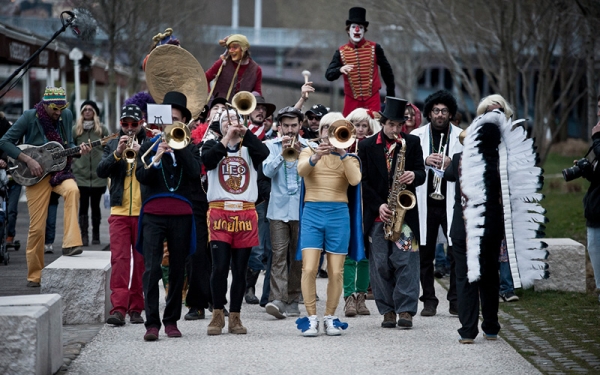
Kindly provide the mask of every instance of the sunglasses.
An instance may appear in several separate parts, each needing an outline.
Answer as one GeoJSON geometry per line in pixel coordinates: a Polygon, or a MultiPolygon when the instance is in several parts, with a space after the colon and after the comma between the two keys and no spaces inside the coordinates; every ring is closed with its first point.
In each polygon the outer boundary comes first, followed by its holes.
{"type": "Polygon", "coordinates": [[[311,121],[316,120],[320,120],[321,118],[322,117],[307,115],[307,119],[311,121]]]}
{"type": "Polygon", "coordinates": [[[69,105],[68,101],[66,104],[62,106],[58,106],[54,103],[48,104],[48,108],[49,108],[54,111],[62,111],[68,107],[69,105]]]}
{"type": "Polygon", "coordinates": [[[120,123],[121,126],[124,127],[135,127],[139,126],[142,122],[142,120],[138,121],[127,121],[121,120],[120,123]]]}

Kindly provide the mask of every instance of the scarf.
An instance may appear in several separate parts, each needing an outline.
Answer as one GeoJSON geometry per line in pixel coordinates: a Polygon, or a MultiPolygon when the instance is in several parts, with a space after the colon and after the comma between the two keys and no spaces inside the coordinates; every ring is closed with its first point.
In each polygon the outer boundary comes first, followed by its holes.
{"type": "Polygon", "coordinates": [[[258,139],[262,141],[264,139],[265,135],[265,127],[264,122],[262,125],[258,126],[259,125],[250,124],[248,127],[249,130],[257,136],[258,139]]]}
{"type": "MultiPolygon", "coordinates": [[[[58,120],[55,124],[47,113],[42,102],[35,105],[39,122],[41,123],[44,133],[48,141],[54,141],[59,143],[64,146],[65,145],[58,131],[58,120]]],[[[50,183],[52,187],[58,186],[62,182],[67,179],[74,178],[74,176],[71,169],[72,157],[68,157],[66,167],[61,171],[55,172],[51,174],[50,183]]]]}
{"type": "Polygon", "coordinates": [[[91,121],[83,121],[82,125],[84,130],[89,130],[93,128],[94,128],[95,123],[92,119],[91,121]]]}

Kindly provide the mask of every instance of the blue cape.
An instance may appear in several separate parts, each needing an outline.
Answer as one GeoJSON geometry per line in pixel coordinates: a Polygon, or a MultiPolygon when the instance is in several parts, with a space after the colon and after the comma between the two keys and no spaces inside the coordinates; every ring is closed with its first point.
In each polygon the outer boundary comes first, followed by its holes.
{"type": "MultiPolygon", "coordinates": [[[[362,205],[361,182],[356,186],[348,186],[348,203],[350,218],[350,240],[348,252],[348,256],[355,261],[360,261],[366,257],[365,253],[362,214],[362,205]]],[[[300,238],[301,229],[301,225],[304,206],[305,186],[302,178],[300,195],[299,216],[299,232],[297,245],[296,260],[302,260],[301,237],[300,238]]],[[[346,154],[351,157],[356,157],[360,161],[356,155],[352,154],[346,154]]]]}

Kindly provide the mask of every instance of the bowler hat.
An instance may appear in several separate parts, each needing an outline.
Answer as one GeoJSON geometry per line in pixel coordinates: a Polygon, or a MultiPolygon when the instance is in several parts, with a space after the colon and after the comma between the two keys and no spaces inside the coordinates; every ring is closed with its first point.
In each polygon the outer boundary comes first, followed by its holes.
{"type": "Polygon", "coordinates": [[[368,27],[369,23],[366,19],[366,9],[361,7],[354,7],[349,9],[349,17],[347,21],[346,19],[346,25],[349,25],[353,23],[362,25],[366,27],[368,27]]]}
{"type": "Polygon", "coordinates": [[[385,107],[384,112],[379,112],[382,116],[390,120],[397,121],[403,124],[406,120],[405,115],[404,116],[406,106],[408,101],[400,98],[392,97],[387,96],[385,100],[385,107]]]}
{"type": "Polygon", "coordinates": [[[164,97],[163,104],[169,104],[173,107],[180,110],[182,112],[182,116],[186,118],[188,122],[193,119],[190,111],[187,107],[187,97],[182,93],[174,91],[166,93],[164,97]]]}

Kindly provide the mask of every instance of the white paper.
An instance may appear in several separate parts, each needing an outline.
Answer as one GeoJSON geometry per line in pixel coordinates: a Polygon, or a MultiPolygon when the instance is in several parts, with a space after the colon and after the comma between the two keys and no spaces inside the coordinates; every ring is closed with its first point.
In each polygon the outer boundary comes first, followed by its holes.
{"type": "Polygon", "coordinates": [[[147,123],[155,125],[169,125],[173,123],[172,116],[171,105],[159,104],[147,104],[147,110],[148,108],[147,117],[147,123]]]}

